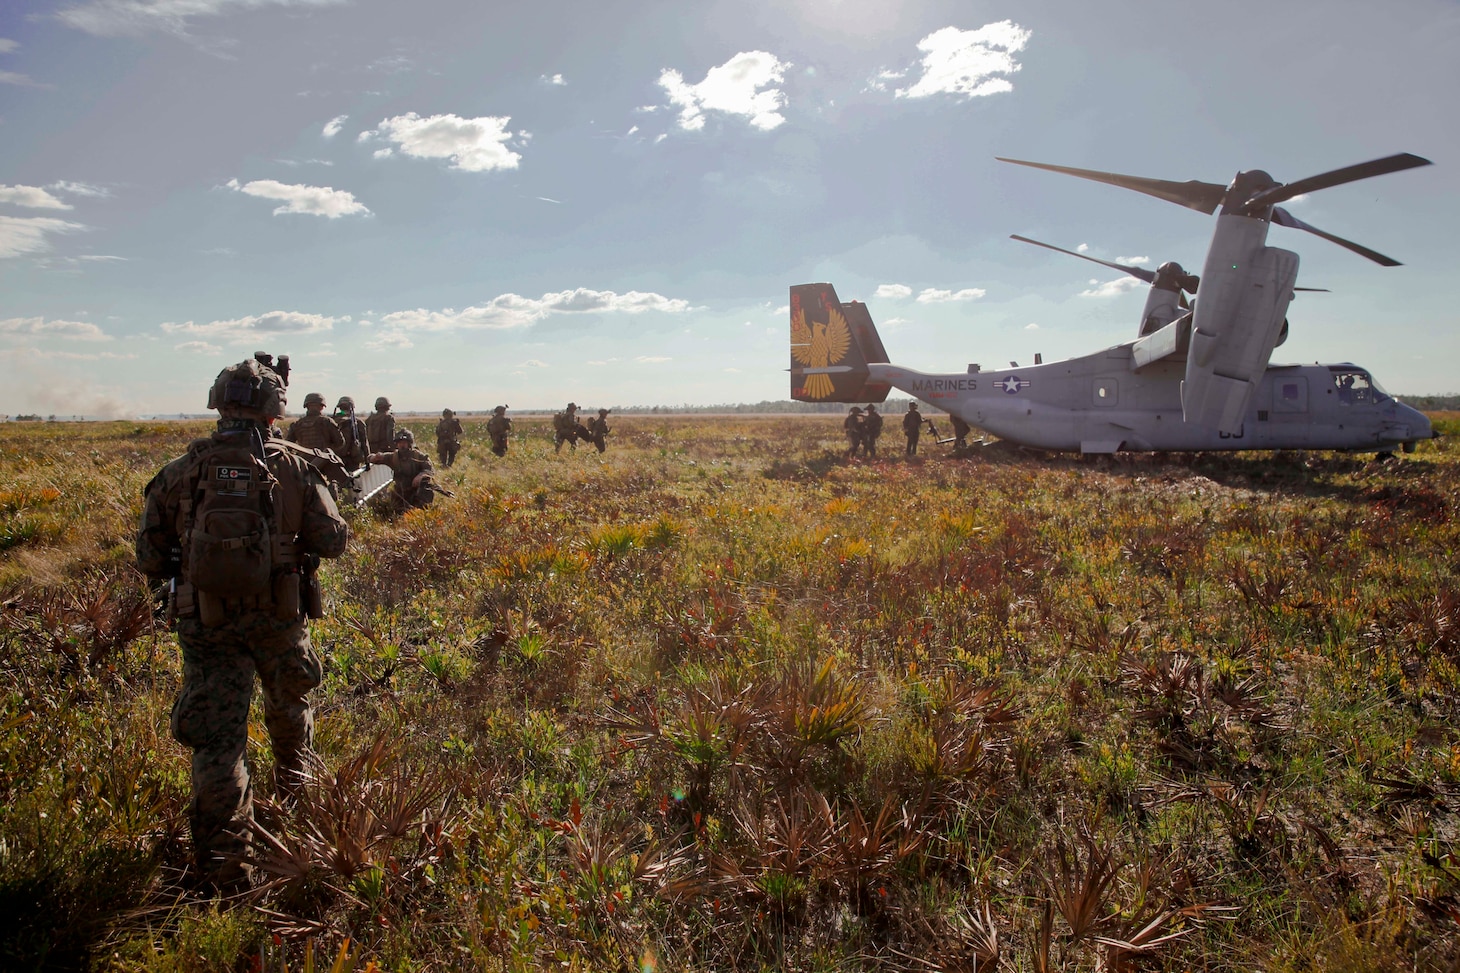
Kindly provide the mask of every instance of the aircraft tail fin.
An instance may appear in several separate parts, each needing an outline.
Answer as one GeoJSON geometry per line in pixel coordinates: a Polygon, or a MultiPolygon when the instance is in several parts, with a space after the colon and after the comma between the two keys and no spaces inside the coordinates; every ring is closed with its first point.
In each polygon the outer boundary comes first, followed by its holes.
{"type": "Polygon", "coordinates": [[[868,363],[884,363],[888,361],[885,349],[865,304],[858,302],[841,303],[830,283],[793,285],[790,289],[790,395],[794,400],[857,403],[883,402],[891,388],[886,382],[871,382],[868,363]]]}

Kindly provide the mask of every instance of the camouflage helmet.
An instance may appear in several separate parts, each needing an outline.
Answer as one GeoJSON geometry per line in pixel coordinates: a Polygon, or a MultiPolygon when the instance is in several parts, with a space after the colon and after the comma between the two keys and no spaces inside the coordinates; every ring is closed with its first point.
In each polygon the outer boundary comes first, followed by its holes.
{"type": "Polygon", "coordinates": [[[341,396],[337,403],[336,409],[344,411],[353,411],[355,408],[355,402],[351,396],[341,396]]]}
{"type": "Polygon", "coordinates": [[[598,411],[599,416],[605,416],[609,414],[610,410],[606,408],[600,408],[598,411]]]}
{"type": "Polygon", "coordinates": [[[310,392],[304,397],[303,404],[306,408],[312,405],[318,405],[323,408],[327,403],[323,395],[317,392],[310,392]]]}
{"type": "Polygon", "coordinates": [[[504,414],[508,406],[503,405],[499,405],[494,408],[494,414],[504,414]]]}
{"type": "Polygon", "coordinates": [[[854,406],[849,410],[849,414],[856,415],[862,414],[862,410],[859,406],[854,406]]]}
{"type": "Polygon", "coordinates": [[[453,411],[449,408],[444,408],[442,411],[442,418],[450,418],[455,415],[453,411]]]}
{"type": "Polygon", "coordinates": [[[400,428],[396,430],[393,439],[393,443],[397,443],[404,441],[414,446],[414,436],[410,429],[400,428]]]}
{"type": "Polygon", "coordinates": [[[575,411],[579,408],[575,402],[569,402],[567,405],[567,411],[575,411]]]}
{"type": "Polygon", "coordinates": [[[207,407],[216,410],[225,418],[248,418],[260,421],[284,417],[286,401],[284,383],[276,372],[255,359],[249,359],[220,371],[210,390],[207,407]]]}
{"type": "Polygon", "coordinates": [[[376,411],[384,411],[391,408],[391,404],[387,397],[381,396],[375,400],[375,407],[376,411]]]}

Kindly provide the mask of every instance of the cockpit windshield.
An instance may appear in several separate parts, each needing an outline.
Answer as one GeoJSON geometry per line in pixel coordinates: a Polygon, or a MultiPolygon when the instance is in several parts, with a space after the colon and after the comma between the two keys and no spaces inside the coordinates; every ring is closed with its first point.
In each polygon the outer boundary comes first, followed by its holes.
{"type": "Polygon", "coordinates": [[[1333,381],[1339,397],[1340,404],[1373,404],[1386,401],[1389,397],[1367,372],[1357,368],[1333,369],[1333,381]]]}

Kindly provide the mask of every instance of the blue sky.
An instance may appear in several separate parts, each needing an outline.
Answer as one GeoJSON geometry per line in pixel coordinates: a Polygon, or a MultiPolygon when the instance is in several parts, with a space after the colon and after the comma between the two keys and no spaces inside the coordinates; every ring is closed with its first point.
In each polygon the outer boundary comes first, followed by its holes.
{"type": "Polygon", "coordinates": [[[1459,391],[1460,336],[1450,298],[1460,254],[1460,195],[1452,166],[1460,136],[1460,5],[1438,1],[1191,4],[841,0],[487,4],[469,0],[5,0],[0,7],[0,412],[128,414],[202,410],[213,374],[258,348],[293,357],[295,408],[306,391],[391,398],[400,409],[741,402],[787,397],[787,285],[829,279],[843,298],[867,300],[894,361],[929,370],[1083,354],[1133,336],[1144,294],[1131,278],[1007,239],[1015,232],[1104,258],[1201,265],[1211,218],[1134,193],[996,162],[997,155],[1170,179],[1226,183],[1238,169],[1263,168],[1284,182],[1395,152],[1416,152],[1437,165],[1323,191],[1287,204],[1302,219],[1403,261],[1388,270],[1299,231],[1274,228],[1269,242],[1301,254],[1300,284],[1333,289],[1294,301],[1291,336],[1274,361],[1358,361],[1392,391],[1415,394],[1459,391]]]}

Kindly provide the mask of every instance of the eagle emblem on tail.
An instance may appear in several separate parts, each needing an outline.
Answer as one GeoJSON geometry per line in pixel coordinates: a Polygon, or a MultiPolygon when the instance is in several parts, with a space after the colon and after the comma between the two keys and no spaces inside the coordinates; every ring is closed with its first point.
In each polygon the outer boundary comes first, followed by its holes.
{"type": "MultiPolygon", "coordinates": [[[[839,308],[828,307],[828,321],[824,324],[806,322],[804,309],[798,306],[791,313],[791,353],[794,361],[807,368],[822,369],[838,363],[846,356],[851,340],[849,326],[839,308]]],[[[833,393],[834,385],[830,376],[823,372],[805,375],[804,394],[808,399],[825,399],[833,393]]]]}

